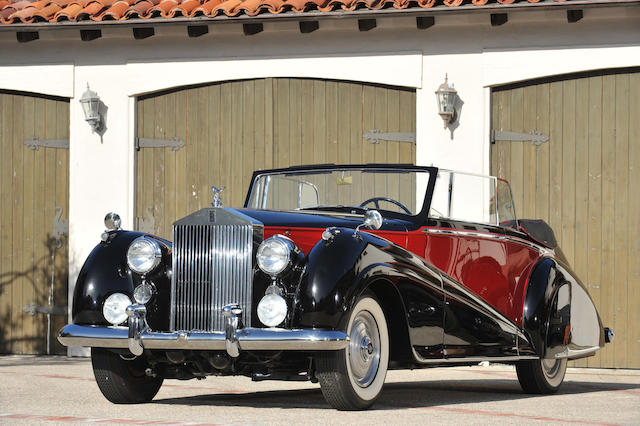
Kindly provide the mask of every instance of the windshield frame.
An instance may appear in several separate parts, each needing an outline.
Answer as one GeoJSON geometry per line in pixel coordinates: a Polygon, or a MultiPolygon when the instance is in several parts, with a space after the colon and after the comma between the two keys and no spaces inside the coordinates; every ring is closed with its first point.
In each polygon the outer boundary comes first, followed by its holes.
{"type": "MultiPolygon", "coordinates": [[[[250,185],[245,199],[244,208],[249,208],[249,201],[258,177],[269,174],[305,173],[343,171],[351,170],[374,171],[378,171],[427,172],[429,177],[424,197],[422,208],[417,214],[412,215],[381,209],[380,210],[384,217],[402,219],[417,223],[423,223],[426,221],[435,184],[438,168],[426,166],[417,166],[410,164],[350,164],[346,165],[328,164],[297,166],[286,168],[271,169],[254,171],[252,176],[250,185]]],[[[284,212],[300,212],[296,210],[276,210],[284,212]]],[[[380,196],[386,196],[386,194],[380,194],[380,196]]]]}

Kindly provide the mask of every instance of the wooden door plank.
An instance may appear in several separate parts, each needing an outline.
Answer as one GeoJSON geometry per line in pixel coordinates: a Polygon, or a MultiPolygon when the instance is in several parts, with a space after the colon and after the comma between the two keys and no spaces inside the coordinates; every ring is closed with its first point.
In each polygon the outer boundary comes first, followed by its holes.
{"type": "MultiPolygon", "coordinates": [[[[221,139],[221,84],[216,84],[208,87],[208,115],[206,119],[208,127],[208,140],[207,144],[208,148],[207,155],[208,180],[207,187],[209,200],[213,202],[213,193],[209,191],[211,186],[221,187],[222,183],[221,157],[220,153],[221,145],[225,141],[221,139]]],[[[223,192],[222,199],[224,205],[225,197],[223,192]]]]}
{"type": "MultiPolygon", "coordinates": [[[[516,204],[516,215],[522,218],[535,218],[535,213],[536,195],[535,191],[536,187],[536,153],[538,148],[532,143],[527,142],[523,144],[523,161],[522,204],[516,204]]],[[[536,129],[536,107],[536,87],[532,85],[523,88],[523,128],[526,133],[536,129]]]]}
{"type": "Polygon", "coordinates": [[[242,133],[243,149],[242,156],[242,168],[235,173],[239,173],[239,184],[235,191],[236,197],[233,206],[238,207],[242,207],[245,196],[245,191],[249,184],[249,180],[251,173],[255,168],[254,157],[255,152],[254,131],[254,118],[253,113],[255,101],[255,84],[253,79],[242,82],[242,115],[244,122],[241,129],[242,133]]]}
{"type": "MultiPolygon", "coordinates": [[[[302,124],[301,135],[302,146],[301,159],[301,164],[313,164],[315,152],[314,149],[314,121],[313,117],[314,113],[313,86],[313,80],[307,79],[301,79],[300,109],[302,115],[300,120],[302,124]]],[[[301,142],[294,140],[290,140],[290,146],[301,142]]]]}
{"type": "MultiPolygon", "coordinates": [[[[23,215],[22,230],[23,250],[22,263],[20,267],[23,274],[23,284],[21,308],[35,301],[34,265],[34,214],[35,210],[34,197],[35,186],[34,181],[35,153],[23,144],[23,163],[22,167],[23,181],[22,193],[23,199],[23,210],[19,213],[23,215]]],[[[34,331],[36,325],[34,317],[23,312],[22,316],[23,338],[23,354],[33,354],[35,350],[34,331]]],[[[25,97],[22,118],[23,128],[26,135],[37,136],[35,122],[35,97],[25,97]]]]}
{"type": "Polygon", "coordinates": [[[327,134],[327,161],[330,163],[340,164],[338,153],[338,113],[339,109],[338,98],[338,84],[334,81],[326,81],[326,87],[325,110],[327,134]]]}
{"type": "MultiPolygon", "coordinates": [[[[165,149],[164,157],[165,173],[164,179],[165,185],[165,193],[163,202],[164,206],[164,212],[162,217],[158,218],[161,222],[161,236],[170,240],[172,239],[172,224],[178,217],[176,213],[176,170],[177,152],[170,149],[165,149]]],[[[165,95],[166,104],[165,108],[164,125],[166,138],[172,138],[177,136],[176,127],[176,120],[179,119],[176,108],[177,96],[176,91],[165,95]]]]}
{"type": "MultiPolygon", "coordinates": [[[[400,128],[400,94],[398,90],[389,88],[387,90],[387,102],[388,120],[387,129],[391,132],[404,132],[405,130],[400,128]]],[[[396,200],[400,200],[400,192],[398,175],[389,175],[386,180],[387,191],[385,193],[387,197],[396,200]]],[[[401,142],[393,141],[389,141],[387,148],[387,157],[385,162],[390,163],[398,163],[400,154],[399,150],[401,142]]],[[[393,210],[398,210],[395,206],[387,204],[382,208],[387,208],[393,210]]]]}
{"type": "MultiPolygon", "coordinates": [[[[50,262],[47,253],[46,236],[51,234],[51,228],[46,226],[44,211],[45,205],[45,193],[47,189],[45,171],[46,164],[45,159],[47,148],[32,152],[34,168],[32,172],[33,184],[33,207],[34,211],[33,220],[32,239],[33,243],[31,273],[34,292],[33,301],[40,306],[45,305],[48,285],[47,272],[50,262]]],[[[33,338],[33,353],[40,354],[46,353],[46,319],[42,314],[31,317],[33,324],[32,334],[33,338]]],[[[36,136],[43,139],[47,138],[47,127],[44,98],[38,97],[34,99],[34,131],[36,136]]]]}
{"type": "MultiPolygon", "coordinates": [[[[327,120],[325,107],[326,103],[325,86],[325,82],[321,80],[309,80],[312,82],[313,98],[313,113],[311,117],[312,121],[313,135],[313,158],[312,162],[321,163],[327,163],[327,131],[326,124],[327,120]]],[[[304,143],[304,141],[300,141],[299,143],[304,143]]]]}
{"type": "MultiPolygon", "coordinates": [[[[499,105],[500,99],[499,92],[492,90],[491,93],[491,131],[499,129],[499,105]]],[[[498,161],[499,157],[498,152],[498,147],[497,143],[491,143],[490,148],[490,161],[491,165],[490,168],[492,176],[498,176],[498,172],[499,166],[498,161]]]]}
{"type": "MultiPolygon", "coordinates": [[[[601,208],[602,214],[602,245],[601,270],[604,276],[609,276],[614,269],[615,265],[614,253],[615,247],[615,227],[613,223],[617,224],[614,208],[615,204],[615,117],[616,108],[615,89],[615,76],[606,74],[603,78],[602,135],[602,204],[601,208]]],[[[601,284],[601,303],[599,312],[605,324],[612,324],[614,320],[614,294],[617,283],[609,279],[602,279],[601,284]]],[[[607,345],[600,353],[602,361],[601,367],[610,368],[614,366],[614,349],[613,345],[607,345]]]]}
{"type": "Polygon", "coordinates": [[[228,206],[236,206],[240,204],[241,195],[245,189],[242,188],[242,171],[245,146],[243,138],[243,120],[242,115],[244,107],[243,86],[244,82],[239,82],[235,81],[230,83],[231,87],[232,99],[231,105],[232,111],[231,124],[231,137],[230,142],[233,147],[231,154],[232,162],[231,161],[232,168],[228,171],[230,184],[227,188],[228,206]]]}
{"type": "Polygon", "coordinates": [[[575,153],[576,105],[575,101],[576,91],[576,84],[575,80],[567,80],[562,82],[562,109],[561,113],[562,121],[562,143],[561,196],[562,200],[561,211],[561,226],[562,230],[560,243],[564,254],[566,255],[570,265],[574,265],[575,257],[574,243],[575,235],[575,153]]]}
{"type": "MultiPolygon", "coordinates": [[[[143,163],[143,174],[142,178],[144,183],[144,190],[141,196],[142,203],[140,209],[137,213],[138,218],[142,218],[147,219],[149,214],[154,215],[154,202],[153,198],[154,192],[154,164],[155,148],[146,148],[140,150],[140,157],[143,163]]],[[[155,98],[149,98],[144,100],[143,115],[144,113],[143,131],[143,138],[153,138],[155,123],[154,117],[156,112],[155,109],[155,98]]]]}
{"type": "MultiPolygon", "coordinates": [[[[219,162],[221,171],[220,180],[216,186],[221,185],[226,186],[231,192],[231,175],[233,171],[231,164],[233,160],[232,150],[236,148],[233,144],[232,122],[233,118],[232,103],[233,96],[232,92],[232,88],[230,84],[224,83],[220,87],[221,110],[220,121],[220,158],[219,162]]],[[[228,206],[232,199],[227,192],[222,200],[227,200],[228,206]]]]}
{"type": "MultiPolygon", "coordinates": [[[[382,107],[377,106],[379,89],[372,85],[363,85],[363,99],[362,103],[363,113],[362,127],[364,132],[368,132],[377,129],[377,121],[376,110],[382,107]]],[[[362,202],[376,195],[374,184],[374,176],[371,174],[362,174],[362,202]]],[[[377,145],[367,140],[363,140],[362,156],[364,163],[376,163],[376,156],[377,145]]],[[[387,142],[382,141],[383,144],[387,142]]]]}
{"type": "MultiPolygon", "coordinates": [[[[65,242],[61,239],[59,249],[52,235],[53,219],[56,213],[56,159],[56,153],[60,149],[49,148],[42,149],[43,179],[41,191],[43,204],[39,209],[43,212],[41,233],[38,239],[41,251],[38,257],[41,261],[43,281],[41,303],[44,307],[49,305],[50,294],[55,293],[56,282],[55,263],[55,258],[62,249],[65,242]]],[[[57,127],[58,117],[57,101],[49,99],[43,100],[45,122],[44,135],[47,139],[58,139],[58,131],[57,127]]],[[[41,315],[44,332],[42,334],[45,340],[49,342],[49,347],[43,353],[51,352],[55,345],[57,331],[50,326],[46,315],[41,315]]],[[[66,206],[62,205],[60,207],[66,210],[66,206]]]]}
{"type": "MultiPolygon", "coordinates": [[[[588,215],[589,197],[589,162],[588,158],[589,148],[588,144],[589,82],[586,78],[576,80],[575,119],[575,224],[574,259],[572,266],[580,279],[587,285],[588,269],[588,259],[589,251],[587,238],[589,221],[588,215]]],[[[575,360],[575,365],[579,367],[587,367],[587,359],[575,360]]]]}
{"type": "MultiPolygon", "coordinates": [[[[55,151],[56,156],[55,173],[56,187],[55,204],[63,208],[61,220],[66,220],[68,224],[69,214],[69,149],[59,149],[55,151]]],[[[55,251],[55,288],[53,302],[53,306],[68,306],[68,260],[69,242],[67,237],[62,238],[63,246],[55,251]]],[[[69,138],[69,102],[56,102],[57,113],[55,138],[60,139],[69,138]]],[[[52,336],[51,334],[53,352],[57,354],[67,354],[67,349],[59,343],[56,337],[57,331],[63,327],[67,321],[66,315],[62,316],[53,316],[52,336]]]]}
{"type": "MultiPolygon", "coordinates": [[[[524,175],[523,171],[524,161],[524,143],[520,142],[506,142],[510,144],[510,158],[506,159],[511,165],[510,176],[509,180],[512,188],[512,192],[516,209],[524,204],[524,175]]],[[[524,110],[523,101],[523,88],[517,88],[510,91],[510,125],[508,130],[516,132],[525,132],[523,117],[524,110]]]]}
{"type": "MultiPolygon", "coordinates": [[[[199,145],[197,137],[198,119],[198,94],[197,89],[186,90],[186,130],[187,136],[186,151],[187,155],[186,162],[186,174],[187,208],[187,212],[194,212],[199,208],[198,196],[199,198],[198,189],[197,173],[199,150],[199,145]]],[[[228,162],[224,164],[232,164],[228,162]]]]}
{"type": "MultiPolygon", "coordinates": [[[[399,97],[399,127],[400,131],[412,132],[416,133],[415,124],[415,108],[416,99],[414,90],[400,90],[399,97]]],[[[414,184],[414,175],[410,175],[409,179],[400,179],[400,201],[404,203],[412,212],[416,212],[416,193],[417,189],[414,184]]],[[[399,155],[398,162],[404,164],[415,164],[415,158],[413,152],[416,144],[410,143],[399,143],[399,155]]]]}
{"type": "MultiPolygon", "coordinates": [[[[511,166],[510,162],[511,154],[511,142],[497,142],[498,162],[498,175],[496,176],[510,180],[511,178],[511,166]]],[[[509,91],[503,91],[498,94],[500,99],[498,105],[499,126],[500,130],[510,131],[511,127],[511,116],[510,112],[511,98],[509,91]]]]}
{"type": "Polygon", "coordinates": [[[0,338],[0,353],[14,353],[15,339],[17,337],[15,319],[15,306],[13,306],[14,276],[12,267],[13,251],[13,233],[12,212],[13,194],[12,189],[13,155],[13,133],[14,113],[13,99],[11,95],[0,93],[0,145],[0,320],[4,324],[0,338]]]}
{"type": "MultiPolygon", "coordinates": [[[[350,111],[350,100],[349,83],[339,81],[337,90],[338,94],[338,104],[339,108],[338,119],[338,155],[342,162],[353,162],[350,156],[350,126],[352,125],[350,111]]],[[[337,187],[338,195],[338,203],[345,204],[350,198],[351,187],[347,185],[337,187]]]]}
{"type": "Polygon", "coordinates": [[[12,322],[15,326],[12,335],[14,342],[14,354],[25,354],[24,338],[25,334],[23,319],[25,315],[22,310],[23,306],[23,291],[27,281],[21,276],[24,272],[23,265],[23,259],[25,255],[26,245],[24,239],[24,178],[23,174],[24,162],[24,150],[25,128],[23,124],[23,119],[25,111],[25,96],[12,95],[13,101],[14,121],[12,143],[13,148],[12,187],[13,200],[12,209],[13,239],[12,247],[13,255],[11,270],[14,275],[12,296],[13,300],[12,322]]]}
{"type": "Polygon", "coordinates": [[[176,93],[176,106],[175,113],[176,117],[175,128],[175,133],[176,137],[185,142],[185,147],[176,152],[176,170],[175,174],[176,184],[176,199],[175,204],[176,218],[180,218],[185,216],[189,213],[187,203],[188,193],[187,170],[187,154],[189,147],[187,128],[187,90],[181,90],[176,93]]]}
{"type": "MultiPolygon", "coordinates": [[[[388,107],[389,103],[388,96],[388,90],[384,87],[375,87],[374,128],[382,132],[388,132],[389,126],[388,107]]],[[[384,163],[388,156],[389,141],[382,141],[374,146],[374,159],[375,163],[384,163]]],[[[373,180],[374,184],[373,191],[374,194],[387,194],[388,192],[386,177],[376,173],[373,180]]],[[[355,102],[351,108],[356,107],[355,102]]]]}
{"type": "Polygon", "coordinates": [[[629,228],[628,261],[627,266],[628,288],[628,301],[627,320],[628,328],[627,351],[627,363],[626,368],[640,368],[640,327],[636,326],[640,323],[640,261],[640,213],[640,199],[637,188],[640,187],[640,120],[636,119],[640,116],[640,71],[629,75],[629,128],[628,132],[629,148],[629,183],[628,190],[629,228]]]}
{"type": "Polygon", "coordinates": [[[285,79],[279,79],[284,90],[280,96],[288,96],[288,105],[285,107],[280,104],[283,109],[283,114],[287,115],[288,119],[286,123],[281,121],[279,124],[288,126],[280,130],[283,134],[286,133],[287,137],[284,141],[289,161],[287,165],[300,165],[308,162],[313,150],[313,140],[304,141],[308,134],[308,126],[305,121],[311,119],[309,116],[309,105],[310,99],[305,98],[305,80],[294,78],[289,78],[285,79]]]}
{"type": "MultiPolygon", "coordinates": [[[[614,195],[615,199],[613,211],[615,224],[614,229],[614,261],[613,274],[615,286],[613,297],[613,328],[619,339],[613,347],[614,357],[614,367],[626,367],[628,363],[627,354],[627,348],[629,340],[627,319],[628,313],[628,271],[629,229],[630,231],[628,194],[629,182],[629,109],[630,105],[629,74],[617,74],[615,80],[615,166],[614,195]]],[[[640,310],[640,305],[635,308],[640,310]]]]}
{"type": "Polygon", "coordinates": [[[274,79],[274,98],[276,102],[274,112],[275,119],[274,122],[274,160],[274,167],[283,167],[290,164],[289,123],[288,123],[290,115],[289,110],[289,79],[274,79]]]}
{"type": "MultiPolygon", "coordinates": [[[[152,199],[154,223],[154,233],[163,237],[167,238],[168,236],[164,227],[164,220],[166,216],[165,202],[166,186],[165,152],[170,148],[152,148],[148,149],[153,155],[153,180],[152,199]]],[[[166,107],[166,95],[154,97],[153,133],[152,137],[163,140],[169,138],[166,129],[167,114],[166,107]]]]}
{"type": "MultiPolygon", "coordinates": [[[[601,268],[602,246],[602,162],[602,77],[589,77],[589,113],[588,117],[589,177],[589,199],[588,214],[589,218],[588,235],[588,243],[589,251],[588,262],[587,287],[597,309],[602,316],[601,303],[601,268]]],[[[587,366],[592,367],[601,367],[600,350],[595,356],[587,359],[587,366]]]]}
{"type": "Polygon", "coordinates": [[[558,241],[562,241],[562,205],[563,201],[562,192],[562,153],[563,149],[562,128],[562,102],[563,98],[562,87],[562,82],[552,82],[550,85],[550,112],[549,117],[550,131],[549,135],[550,139],[548,143],[550,151],[549,162],[549,223],[554,230],[558,241]]]}
{"type": "MultiPolygon", "coordinates": [[[[209,178],[209,172],[210,166],[207,161],[208,157],[209,123],[210,119],[209,108],[209,102],[208,95],[210,90],[206,87],[201,87],[196,90],[197,100],[197,118],[192,129],[196,136],[197,150],[197,157],[195,161],[197,168],[194,172],[195,176],[196,188],[198,194],[196,204],[198,209],[210,206],[212,199],[212,193],[210,189],[212,184],[209,178]]],[[[238,88],[241,97],[242,91],[242,83],[238,83],[238,88]]],[[[233,195],[233,188],[226,188],[230,191],[224,195],[233,195]]],[[[240,161],[242,161],[242,151],[240,151],[240,161]]],[[[242,117],[242,110],[240,110],[239,117],[242,117]]],[[[226,204],[233,207],[236,204],[226,204]]]]}
{"type": "MultiPolygon", "coordinates": [[[[136,150],[135,155],[135,163],[136,195],[134,204],[135,208],[135,218],[140,217],[144,213],[142,194],[147,190],[146,183],[144,180],[144,154],[143,150],[136,150]]],[[[140,138],[144,137],[144,107],[145,101],[138,99],[136,102],[136,137],[140,138]]],[[[137,221],[134,217],[133,229],[138,229],[137,221]]]]}
{"type": "MultiPolygon", "coordinates": [[[[536,213],[535,217],[543,219],[549,223],[549,172],[550,144],[554,142],[550,140],[537,148],[536,153],[536,213]]],[[[549,84],[545,83],[536,86],[536,99],[537,121],[536,129],[545,134],[549,135],[549,98],[550,94],[549,89],[549,84]]]]}
{"type": "Polygon", "coordinates": [[[252,114],[254,121],[254,170],[248,170],[247,171],[248,178],[255,169],[256,170],[265,168],[266,158],[269,155],[266,148],[266,133],[265,123],[266,109],[265,86],[268,80],[260,79],[255,81],[254,91],[255,101],[253,108],[252,114]]]}
{"type": "Polygon", "coordinates": [[[271,78],[266,80],[265,89],[265,161],[264,168],[267,169],[273,168],[275,163],[274,154],[274,125],[275,121],[274,110],[275,101],[274,88],[274,79],[271,78]]]}

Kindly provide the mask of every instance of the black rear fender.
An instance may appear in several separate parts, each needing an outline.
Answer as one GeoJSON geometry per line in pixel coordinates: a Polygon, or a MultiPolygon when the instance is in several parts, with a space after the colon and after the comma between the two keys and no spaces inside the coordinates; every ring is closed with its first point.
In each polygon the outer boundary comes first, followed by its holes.
{"type": "Polygon", "coordinates": [[[534,351],[539,356],[549,358],[569,358],[573,359],[593,355],[591,349],[604,346],[604,335],[601,322],[594,305],[585,287],[571,272],[567,267],[550,258],[544,258],[537,263],[532,272],[528,282],[523,310],[523,327],[528,336],[534,351]]]}

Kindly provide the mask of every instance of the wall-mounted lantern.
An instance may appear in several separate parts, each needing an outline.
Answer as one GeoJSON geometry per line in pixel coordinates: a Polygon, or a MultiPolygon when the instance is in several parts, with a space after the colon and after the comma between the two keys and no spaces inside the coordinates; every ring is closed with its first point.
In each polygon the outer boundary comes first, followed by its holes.
{"type": "Polygon", "coordinates": [[[85,117],[85,119],[90,125],[94,132],[99,132],[102,126],[102,119],[100,113],[100,99],[96,92],[90,90],[88,83],[87,85],[87,89],[84,93],[79,101],[81,103],[85,117]]]}
{"type": "Polygon", "coordinates": [[[445,128],[456,120],[456,112],[455,107],[457,96],[457,92],[453,87],[448,85],[448,77],[446,74],[444,83],[440,85],[438,89],[435,93],[437,97],[438,107],[438,112],[442,119],[443,119],[445,128]]]}

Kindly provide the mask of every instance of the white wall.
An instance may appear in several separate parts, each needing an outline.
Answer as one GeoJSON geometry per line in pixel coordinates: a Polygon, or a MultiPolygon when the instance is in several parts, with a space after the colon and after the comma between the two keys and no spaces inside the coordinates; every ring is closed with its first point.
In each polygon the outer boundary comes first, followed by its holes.
{"type": "Polygon", "coordinates": [[[640,13],[638,8],[586,9],[583,21],[569,24],[563,11],[546,11],[510,13],[508,24],[491,28],[488,14],[438,16],[434,28],[417,30],[413,18],[388,18],[379,20],[377,29],[358,33],[356,20],[320,21],[320,30],[310,34],[300,34],[296,23],[266,23],[264,33],[244,37],[240,24],[210,25],[210,34],[197,38],[188,38],[184,26],[157,26],[156,36],[143,40],[133,40],[130,29],[108,28],[103,30],[104,38],[82,43],[76,30],[40,31],[41,40],[18,45],[13,32],[0,33],[0,89],[19,90],[70,97],[70,292],[84,259],[96,242],[103,229],[102,219],[107,211],[119,211],[125,227],[132,227],[134,220],[134,175],[135,95],[190,84],[232,79],[285,76],[343,79],[413,87],[417,89],[417,163],[478,173],[489,173],[489,86],[538,77],[602,68],[640,66],[640,13]],[[85,121],[78,101],[88,82],[108,107],[107,130],[102,138],[92,133],[85,121]],[[463,102],[458,124],[446,130],[438,114],[434,92],[443,81],[447,73],[463,102]]]}

